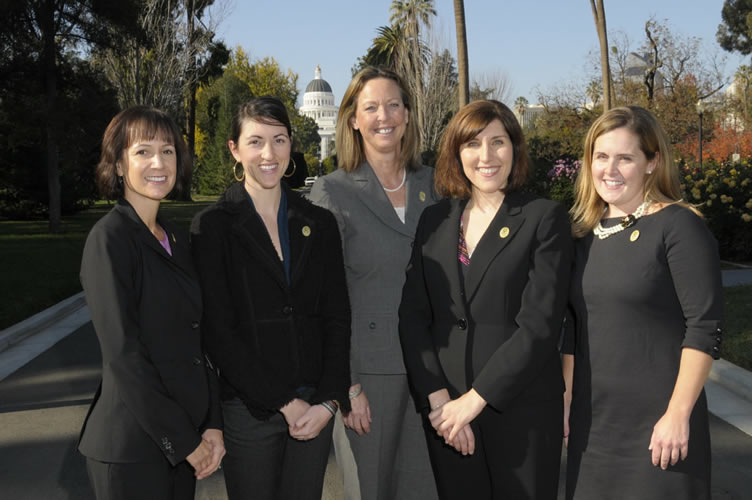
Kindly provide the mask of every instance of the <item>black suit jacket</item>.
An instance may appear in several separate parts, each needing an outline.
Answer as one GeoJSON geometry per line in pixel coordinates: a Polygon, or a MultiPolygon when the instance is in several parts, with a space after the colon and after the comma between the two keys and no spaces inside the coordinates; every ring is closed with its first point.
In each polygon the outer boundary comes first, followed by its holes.
{"type": "Polygon", "coordinates": [[[291,283],[287,282],[284,269],[265,226],[252,205],[242,183],[236,183],[228,189],[218,201],[195,217],[191,229],[192,247],[202,286],[204,305],[203,327],[206,349],[219,370],[224,398],[239,396],[256,418],[267,418],[297,396],[300,387],[312,387],[316,391],[307,398],[313,403],[334,399],[349,409],[348,389],[349,385],[350,312],[339,232],[333,215],[325,209],[318,207],[283,185],[287,196],[291,283]]]}
{"type": "Polygon", "coordinates": [[[159,461],[166,457],[173,465],[185,459],[201,442],[201,431],[207,427],[222,429],[216,375],[208,368],[202,352],[199,324],[201,313],[201,294],[191,259],[187,235],[160,219],[159,224],[167,231],[173,255],[169,255],[141,220],[127,200],[120,200],[112,210],[95,224],[88,236],[83,253],[80,277],[101,349],[103,363],[102,382],[89,411],[81,433],[79,449],[85,456],[104,462],[146,462],[159,461]]]}
{"type": "Polygon", "coordinates": [[[454,399],[473,387],[494,408],[501,411],[513,404],[561,397],[563,386],[558,345],[567,296],[572,254],[572,244],[567,214],[562,206],[554,202],[519,193],[509,193],[473,253],[464,288],[458,261],[459,222],[467,200],[445,200],[425,210],[419,224],[400,307],[400,335],[409,376],[420,407],[427,406],[427,395],[446,387],[454,399]]]}

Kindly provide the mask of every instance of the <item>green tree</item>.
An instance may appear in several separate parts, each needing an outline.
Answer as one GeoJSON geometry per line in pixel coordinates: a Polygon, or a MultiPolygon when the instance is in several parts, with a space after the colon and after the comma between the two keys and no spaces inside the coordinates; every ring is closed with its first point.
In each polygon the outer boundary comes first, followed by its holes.
{"type": "Polygon", "coordinates": [[[719,26],[717,32],[717,41],[724,50],[731,52],[737,51],[744,55],[752,54],[752,0],[726,0],[723,5],[721,12],[722,22],[719,26]]]}

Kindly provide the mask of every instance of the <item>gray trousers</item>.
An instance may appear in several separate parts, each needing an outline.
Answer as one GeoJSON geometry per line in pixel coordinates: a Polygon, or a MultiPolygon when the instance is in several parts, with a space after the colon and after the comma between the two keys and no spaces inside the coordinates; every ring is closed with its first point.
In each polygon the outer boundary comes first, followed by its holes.
{"type": "Polygon", "coordinates": [[[357,471],[361,500],[432,500],[438,497],[428,454],[421,414],[417,412],[408,388],[407,375],[381,375],[359,374],[359,380],[368,399],[372,417],[371,433],[359,436],[352,430],[346,429],[346,435],[335,435],[335,450],[338,462],[345,476],[345,500],[357,500],[356,492],[352,492],[353,484],[352,472],[357,471]],[[348,463],[348,455],[354,458],[355,464],[348,463]]]}
{"type": "Polygon", "coordinates": [[[222,402],[226,455],[223,460],[223,468],[229,500],[321,500],[324,477],[330,449],[333,424],[332,419],[316,438],[309,441],[298,441],[289,436],[287,424],[282,414],[277,414],[265,421],[254,418],[239,399],[222,402]]]}

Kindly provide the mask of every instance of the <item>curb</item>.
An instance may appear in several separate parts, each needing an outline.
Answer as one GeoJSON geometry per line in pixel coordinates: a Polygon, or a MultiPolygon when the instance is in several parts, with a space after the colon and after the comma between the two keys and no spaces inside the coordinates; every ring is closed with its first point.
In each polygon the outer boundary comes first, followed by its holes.
{"type": "Polygon", "coordinates": [[[722,386],[737,396],[749,402],[752,402],[752,372],[731,363],[723,359],[714,360],[714,361],[708,378],[722,386]]]}
{"type": "Polygon", "coordinates": [[[83,292],[78,293],[18,323],[0,331],[0,353],[25,339],[57,323],[67,316],[77,311],[86,305],[86,303],[83,292]]]}

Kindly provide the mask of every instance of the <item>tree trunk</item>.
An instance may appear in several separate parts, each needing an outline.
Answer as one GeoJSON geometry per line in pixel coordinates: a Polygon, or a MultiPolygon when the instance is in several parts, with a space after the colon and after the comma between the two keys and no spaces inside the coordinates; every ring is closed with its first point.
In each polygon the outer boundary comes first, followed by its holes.
{"type": "Polygon", "coordinates": [[[468,56],[466,30],[464,8],[464,0],[454,0],[454,6],[457,46],[459,82],[458,90],[459,96],[459,106],[460,108],[469,102],[469,79],[468,56]]]}
{"type": "Polygon", "coordinates": [[[45,116],[46,162],[48,193],[48,205],[49,229],[51,233],[58,233],[62,231],[61,210],[61,192],[58,151],[56,100],[57,94],[57,82],[55,28],[55,0],[46,0],[39,5],[39,25],[43,42],[42,59],[45,88],[45,116]]]}
{"type": "Polygon", "coordinates": [[[605,13],[603,0],[590,0],[592,10],[600,45],[602,74],[603,98],[603,110],[604,112],[612,108],[614,104],[613,86],[611,78],[609,62],[608,45],[605,13]]]}
{"type": "MultiPolygon", "coordinates": [[[[191,73],[188,92],[186,119],[186,125],[187,147],[192,166],[195,165],[196,156],[195,151],[195,125],[196,97],[197,85],[198,79],[195,74],[197,70],[196,59],[194,48],[194,31],[195,9],[195,0],[186,0],[186,5],[189,45],[191,48],[189,73],[191,73]]],[[[180,196],[181,200],[187,201],[191,201],[191,193],[192,175],[190,181],[180,196]]]]}

